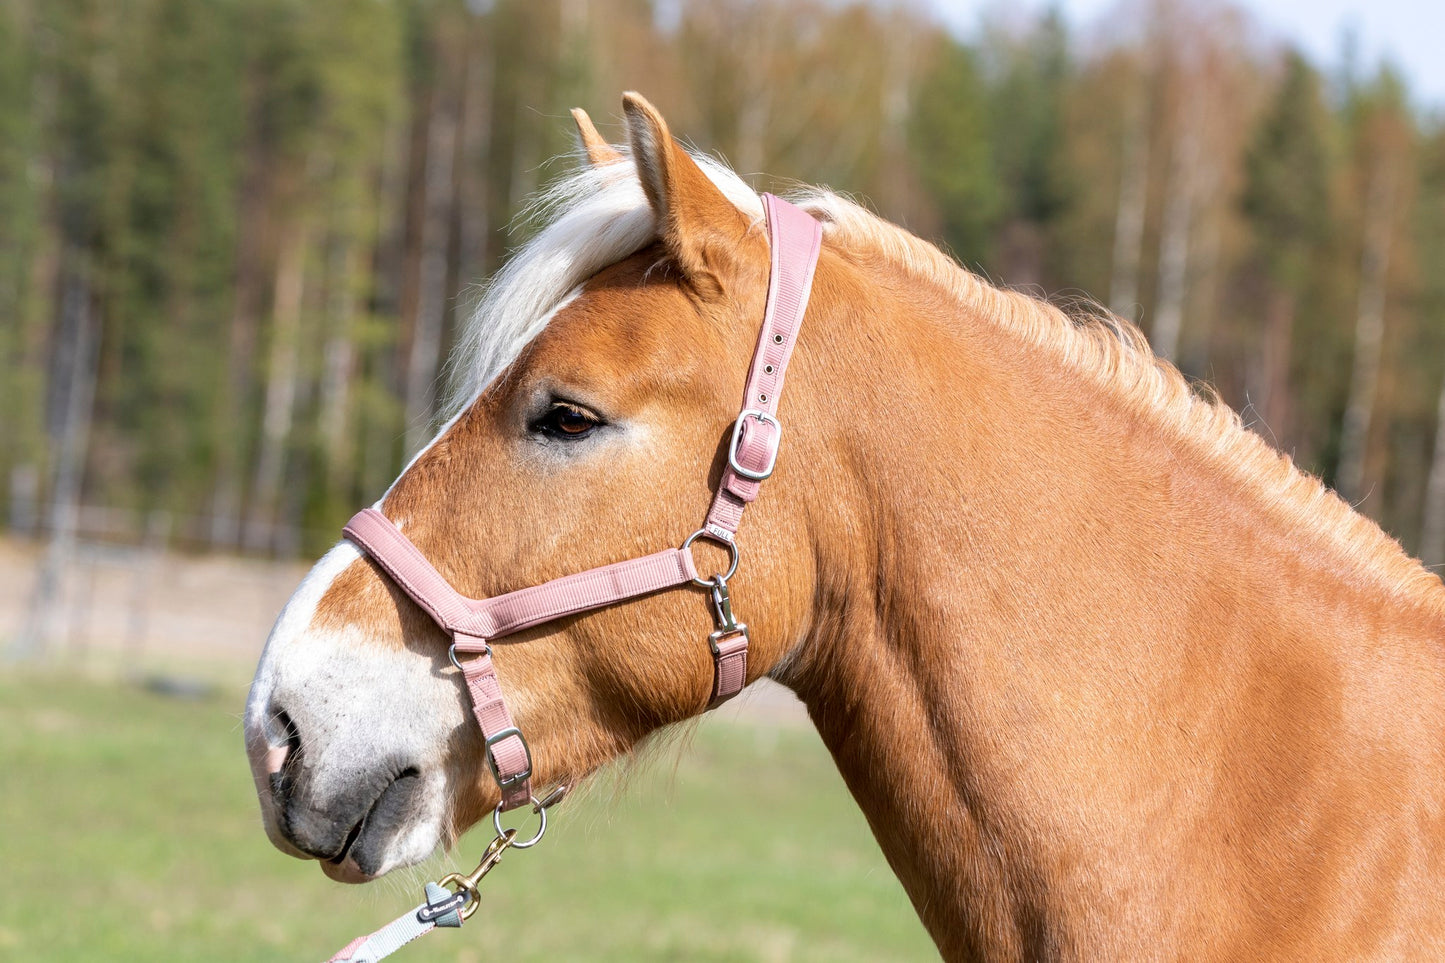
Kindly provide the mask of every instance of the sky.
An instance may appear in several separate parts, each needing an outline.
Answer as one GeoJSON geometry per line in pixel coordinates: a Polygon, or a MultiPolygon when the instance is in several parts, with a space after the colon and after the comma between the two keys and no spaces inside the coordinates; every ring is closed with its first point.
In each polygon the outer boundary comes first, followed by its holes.
{"type": "MultiPolygon", "coordinates": [[[[1236,0],[1269,32],[1302,48],[1316,65],[1329,68],[1339,64],[1343,33],[1351,28],[1356,32],[1359,66],[1366,71],[1387,55],[1406,77],[1418,105],[1431,110],[1445,110],[1445,0],[1236,0]]],[[[959,35],[967,36],[977,23],[981,12],[999,10],[999,0],[926,0],[959,35]]],[[[1073,26],[1093,29],[1101,24],[1103,17],[1116,7],[1118,0],[1053,0],[1073,26]]],[[[1043,0],[1023,0],[1024,5],[1042,9],[1051,5],[1043,0]]]]}

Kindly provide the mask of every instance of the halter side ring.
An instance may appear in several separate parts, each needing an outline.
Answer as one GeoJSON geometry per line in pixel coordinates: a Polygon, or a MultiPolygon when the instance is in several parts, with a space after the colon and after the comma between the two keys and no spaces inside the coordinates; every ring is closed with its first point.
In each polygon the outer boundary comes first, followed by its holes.
{"type": "MultiPolygon", "coordinates": [[[[526,849],[535,845],[541,840],[547,829],[547,806],[532,796],[533,811],[539,815],[540,821],[539,827],[535,834],[529,839],[524,841],[513,840],[510,844],[511,848],[520,849],[526,849]]],[[[499,803],[493,812],[494,827],[499,837],[509,831],[503,829],[501,822],[501,816],[503,803],[499,803]]],[[[516,830],[510,830],[515,836],[516,830]]]]}
{"type": "MultiPolygon", "coordinates": [[[[694,532],[685,540],[681,547],[681,551],[687,551],[695,540],[701,537],[709,539],[720,545],[726,546],[730,554],[730,564],[727,573],[720,575],[724,582],[732,579],[737,570],[740,559],[740,550],[736,543],[722,539],[705,528],[694,532]]],[[[700,587],[707,588],[713,587],[714,583],[712,578],[693,578],[692,583],[700,587]]]]}

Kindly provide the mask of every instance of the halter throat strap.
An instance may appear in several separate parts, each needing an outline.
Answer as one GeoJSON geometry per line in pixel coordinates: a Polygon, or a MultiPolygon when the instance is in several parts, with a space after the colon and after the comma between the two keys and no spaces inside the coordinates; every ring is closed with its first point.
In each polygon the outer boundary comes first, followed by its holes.
{"type": "Polygon", "coordinates": [[[821,244],[821,228],[813,216],[770,194],[762,195],[772,259],[765,315],[745,387],[742,411],[734,423],[728,449],[728,465],[703,525],[683,546],[589,570],[480,601],[460,595],[395,524],[376,508],[363,509],[342,530],[452,638],[452,661],[462,670],[487,750],[488,763],[502,793],[500,811],[519,808],[531,799],[532,753],[505,702],[491,654],[491,641],[545,622],[690,583],[710,588],[719,628],[709,637],[714,661],[714,682],[709,709],[737,694],[747,682],[748,627],[733,620],[726,582],[733,572],[700,579],[690,549],[699,536],[723,543],[738,559],[736,535],[745,507],[757,498],[761,482],[773,473],[783,429],[777,413],[785,372],[806,309],[821,244]]]}

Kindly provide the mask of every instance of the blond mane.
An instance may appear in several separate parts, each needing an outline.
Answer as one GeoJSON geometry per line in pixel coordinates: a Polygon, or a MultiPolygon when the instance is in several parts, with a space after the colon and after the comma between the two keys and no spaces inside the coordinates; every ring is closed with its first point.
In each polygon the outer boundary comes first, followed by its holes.
{"type": "MultiPolygon", "coordinates": [[[[835,193],[817,188],[791,192],[790,199],[822,221],[827,242],[866,256],[879,256],[917,280],[942,289],[1029,349],[1042,352],[1109,391],[1138,416],[1159,425],[1200,456],[1257,492],[1261,506],[1287,528],[1305,538],[1309,549],[1367,577],[1399,602],[1427,606],[1445,618],[1445,593],[1440,580],[1405,553],[1398,542],[1242,424],[1239,414],[1216,399],[1201,397],[1172,365],[1155,357],[1138,327],[1099,308],[1072,316],[1040,298],[998,287],[971,273],[934,246],[835,193]]],[[[529,205],[523,219],[541,226],[486,286],[449,362],[451,415],[466,407],[542,330],[554,312],[587,278],[656,241],[656,227],[634,167],[622,146],[623,161],[601,166],[587,166],[560,180],[529,205]]],[[[711,157],[693,156],[709,178],[744,214],[762,217],[761,199],[736,173],[711,157]]]]}
{"type": "Polygon", "coordinates": [[[1365,573],[1400,602],[1426,605],[1445,617],[1445,597],[1440,579],[1404,552],[1400,544],[1312,475],[1305,472],[1243,424],[1237,412],[1216,398],[1201,396],[1172,364],[1156,357],[1138,327],[1096,306],[1074,316],[1037,297],[996,287],[959,265],[935,246],[830,191],[809,191],[793,199],[825,223],[825,235],[832,243],[861,254],[879,255],[917,280],[943,289],[963,304],[990,319],[1030,349],[1043,352],[1102,387],[1139,416],[1161,426],[1206,460],[1256,490],[1263,507],[1289,529],[1309,539],[1309,549],[1335,559],[1340,568],[1365,573]]]}

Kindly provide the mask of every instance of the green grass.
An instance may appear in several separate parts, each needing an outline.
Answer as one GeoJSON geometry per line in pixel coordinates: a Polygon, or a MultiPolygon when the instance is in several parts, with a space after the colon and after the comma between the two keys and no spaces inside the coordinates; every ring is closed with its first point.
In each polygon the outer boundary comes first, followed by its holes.
{"type": "MultiPolygon", "coordinates": [[[[469,869],[491,835],[479,827],[451,855],[363,888],[331,883],[313,865],[282,856],[264,839],[242,750],[239,716],[243,695],[235,688],[210,701],[183,702],[120,686],[25,672],[0,676],[0,960],[320,960],[416,903],[422,882],[452,868],[469,869]]],[[[511,853],[485,882],[483,906],[463,930],[437,932],[398,953],[397,960],[702,960],[824,961],[936,959],[935,952],[814,733],[710,722],[700,726],[674,768],[670,751],[614,789],[598,788],[559,807],[547,838],[532,851],[511,853]]]]}

